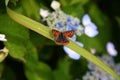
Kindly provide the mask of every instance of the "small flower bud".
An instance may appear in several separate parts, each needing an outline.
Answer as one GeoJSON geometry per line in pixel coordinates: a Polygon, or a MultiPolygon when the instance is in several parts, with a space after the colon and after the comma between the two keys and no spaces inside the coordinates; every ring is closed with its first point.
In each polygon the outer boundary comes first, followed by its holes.
{"type": "Polygon", "coordinates": [[[51,6],[54,10],[56,10],[60,8],[60,3],[57,1],[52,1],[51,6]]]}

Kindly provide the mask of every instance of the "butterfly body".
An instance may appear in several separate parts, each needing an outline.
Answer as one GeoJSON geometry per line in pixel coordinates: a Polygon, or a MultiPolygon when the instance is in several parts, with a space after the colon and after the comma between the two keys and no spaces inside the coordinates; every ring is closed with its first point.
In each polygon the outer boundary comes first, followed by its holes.
{"type": "Polygon", "coordinates": [[[61,32],[57,30],[53,29],[52,32],[53,36],[55,40],[56,44],[61,45],[67,45],[69,42],[69,38],[70,38],[74,35],[74,31],[73,30],[62,32],[61,32]]]}

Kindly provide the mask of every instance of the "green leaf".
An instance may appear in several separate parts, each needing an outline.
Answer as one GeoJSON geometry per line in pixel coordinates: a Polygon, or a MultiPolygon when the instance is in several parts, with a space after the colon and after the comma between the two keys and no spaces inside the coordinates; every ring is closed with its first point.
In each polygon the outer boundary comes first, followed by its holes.
{"type": "Polygon", "coordinates": [[[2,74],[4,70],[4,64],[2,63],[0,63],[0,74],[2,74]]]}
{"type": "Polygon", "coordinates": [[[5,0],[5,5],[7,6],[9,2],[9,0],[5,0]]]}
{"type": "MultiPolygon", "coordinates": [[[[50,32],[51,30],[45,26],[40,23],[37,22],[29,18],[17,13],[13,11],[7,7],[6,10],[7,8],[7,12],[8,14],[12,19],[20,24],[21,24],[30,29],[36,32],[37,32],[42,35],[52,40],[53,40],[53,39],[50,32]]],[[[95,56],[84,49],[82,48],[78,45],[71,41],[70,42],[67,46],[66,44],[66,46],[71,49],[83,56],[83,57],[87,59],[93,63],[100,67],[107,72],[117,79],[119,80],[120,78],[117,74],[106,65],[97,58],[95,56]]]]}
{"type": "Polygon", "coordinates": [[[8,66],[6,66],[8,65],[4,66],[4,68],[1,78],[0,76],[0,80],[16,80],[16,75],[12,69],[8,66]]]}
{"type": "Polygon", "coordinates": [[[25,13],[26,13],[27,16],[39,21],[40,19],[39,12],[39,8],[37,4],[36,5],[35,0],[21,0],[21,3],[25,13]]]}
{"type": "Polygon", "coordinates": [[[80,60],[72,60],[70,66],[70,71],[69,72],[72,77],[72,80],[75,80],[76,78],[81,79],[82,79],[82,78],[88,70],[88,62],[84,59],[86,58],[81,57],[80,60]]]}
{"type": "Polygon", "coordinates": [[[61,60],[60,60],[58,64],[58,66],[56,70],[54,72],[54,76],[55,80],[71,80],[71,75],[69,74],[70,62],[66,60],[67,61],[61,60]]]}
{"type": "Polygon", "coordinates": [[[4,15],[0,16],[0,33],[2,33],[6,35],[7,41],[6,40],[5,45],[9,50],[10,57],[11,55],[13,57],[21,60],[24,61],[25,50],[27,39],[28,41],[28,29],[25,28],[11,20],[6,14],[2,14],[4,15]]]}
{"type": "MultiPolygon", "coordinates": [[[[81,5],[87,4],[86,3],[90,0],[60,0],[60,4],[61,2],[62,6],[66,6],[73,5],[77,3],[81,5]],[[68,3],[69,1],[69,5],[68,3]]],[[[74,8],[73,11],[75,8],[74,6],[74,8]]]]}
{"type": "Polygon", "coordinates": [[[28,80],[54,80],[52,78],[52,74],[51,70],[49,66],[42,62],[39,62],[38,57],[38,55],[36,49],[35,49],[33,44],[29,41],[28,42],[26,46],[26,53],[25,58],[26,62],[24,63],[25,65],[25,69],[24,67],[25,71],[25,75],[26,75],[28,80]]]}
{"type": "Polygon", "coordinates": [[[115,18],[117,21],[120,28],[120,17],[115,17],[115,18]]]}
{"type": "Polygon", "coordinates": [[[74,4],[69,6],[62,7],[62,10],[69,14],[70,14],[76,17],[81,18],[83,16],[80,16],[84,14],[84,10],[81,4],[79,3],[74,4]]]}
{"type": "Polygon", "coordinates": [[[27,77],[28,80],[53,80],[51,69],[44,63],[41,62],[37,63],[33,62],[35,63],[30,63],[29,65],[28,62],[26,66],[25,67],[25,73],[27,77]]]}
{"type": "Polygon", "coordinates": [[[38,56],[37,51],[35,47],[29,39],[26,44],[26,49],[25,47],[26,51],[26,55],[25,53],[24,57],[26,61],[25,64],[28,62],[35,64],[32,62],[37,62],[38,60],[38,56]]]}
{"type": "Polygon", "coordinates": [[[49,39],[48,39],[43,36],[39,35],[39,34],[32,31],[30,31],[30,39],[32,43],[36,46],[37,46],[37,47],[39,50],[38,46],[39,48],[41,45],[41,47],[45,45],[53,45],[54,44],[55,45],[53,41],[49,41],[49,39]]]}
{"type": "Polygon", "coordinates": [[[33,20],[29,18],[19,14],[17,14],[13,11],[7,7],[8,15],[15,21],[28,28],[46,37],[49,39],[53,40],[53,39],[50,33],[51,32],[50,28],[47,27],[42,24],[40,24],[40,23],[33,20]]]}

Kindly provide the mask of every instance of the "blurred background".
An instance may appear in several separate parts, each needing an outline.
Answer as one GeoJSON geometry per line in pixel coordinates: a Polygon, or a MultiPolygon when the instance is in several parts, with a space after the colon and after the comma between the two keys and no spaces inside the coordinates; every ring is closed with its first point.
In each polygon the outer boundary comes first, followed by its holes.
{"type": "MultiPolygon", "coordinates": [[[[57,45],[52,41],[33,31],[28,29],[12,20],[7,14],[4,0],[0,0],[0,34],[4,34],[6,37],[7,41],[0,41],[0,59],[5,58],[0,64],[0,80],[86,80],[88,79],[82,77],[85,76],[87,72],[91,70],[92,69],[88,66],[89,62],[86,59],[81,56],[80,59],[76,60],[70,58],[65,52],[62,46],[57,45]],[[8,51],[1,51],[6,47],[8,51]]],[[[106,49],[106,45],[109,41],[113,43],[118,54],[109,58],[113,61],[112,65],[114,66],[120,62],[120,53],[119,55],[120,49],[120,18],[120,0],[67,0],[57,0],[60,2],[61,6],[60,6],[62,11],[67,14],[76,17],[80,19],[80,21],[85,14],[89,14],[90,17],[92,22],[97,26],[99,33],[98,35],[93,38],[91,38],[83,34],[83,35],[79,37],[77,35],[77,41],[81,42],[84,44],[84,48],[89,51],[91,51],[91,47],[95,49],[95,55],[98,56],[109,55],[107,50],[106,49]]],[[[45,23],[43,23],[42,18],[39,12],[40,8],[47,9],[50,13],[54,11],[50,6],[52,1],[53,0],[10,0],[8,6],[13,10],[32,19],[45,25],[48,25],[45,23]]],[[[96,78],[92,79],[91,78],[91,76],[89,80],[94,80],[96,78]]],[[[113,79],[107,79],[110,80],[115,80],[113,79]]],[[[119,70],[120,72],[120,68],[118,68],[119,70]]],[[[91,75],[87,76],[88,77],[91,75]]]]}

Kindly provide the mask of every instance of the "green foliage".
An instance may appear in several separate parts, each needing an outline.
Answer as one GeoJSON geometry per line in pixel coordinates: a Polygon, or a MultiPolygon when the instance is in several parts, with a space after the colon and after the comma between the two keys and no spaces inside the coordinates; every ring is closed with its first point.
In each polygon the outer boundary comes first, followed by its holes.
{"type": "MultiPolygon", "coordinates": [[[[4,65],[4,70],[2,74],[2,78],[1,76],[0,80],[16,80],[16,77],[14,72],[11,68],[4,65]]],[[[1,66],[1,65],[0,64],[0,66],[1,66]]]]}
{"type": "Polygon", "coordinates": [[[54,72],[54,74],[55,80],[71,80],[71,77],[69,72],[70,68],[70,62],[66,60],[67,61],[63,60],[60,60],[58,63],[57,71],[56,69],[54,72]],[[61,76],[62,76],[62,77],[61,78],[61,76]]]}
{"type": "Polygon", "coordinates": [[[28,16],[39,21],[40,20],[39,13],[39,9],[38,5],[33,1],[35,0],[28,0],[30,1],[26,0],[21,0],[21,3],[24,10],[27,16],[28,16]]]}
{"type": "Polygon", "coordinates": [[[4,15],[0,16],[0,26],[1,24],[0,28],[0,32],[6,34],[7,40],[9,41],[5,42],[6,47],[10,50],[9,51],[11,56],[17,59],[20,59],[24,61],[24,57],[25,53],[26,42],[28,41],[28,30],[20,25],[11,20],[5,13],[4,15]]]}
{"type": "MultiPolygon", "coordinates": [[[[87,64],[85,59],[86,59],[92,62],[103,69],[110,74],[119,80],[120,79],[109,67],[105,65],[98,59],[93,55],[88,52],[91,48],[95,48],[96,50],[100,55],[106,53],[106,49],[105,46],[108,41],[111,40],[115,41],[112,35],[114,35],[111,33],[115,31],[112,27],[114,25],[108,15],[103,12],[98,6],[97,2],[93,2],[89,0],[59,0],[61,3],[61,9],[68,14],[77,17],[81,20],[82,16],[87,12],[90,16],[92,21],[97,25],[99,30],[99,34],[98,36],[94,38],[90,38],[84,35],[81,35],[83,36],[77,38],[77,40],[84,43],[85,47],[85,49],[82,48],[78,46],[78,45],[71,41],[70,42],[67,46],[68,47],[83,56],[82,59],[76,61],[72,60],[69,59],[65,53],[62,48],[62,46],[56,46],[52,40],[53,40],[51,32],[51,30],[44,25],[40,23],[41,19],[39,13],[39,9],[40,7],[45,8],[51,11],[50,4],[51,0],[44,0],[46,1],[40,0],[10,0],[10,1],[8,7],[5,7],[4,0],[0,0],[0,34],[2,33],[6,35],[7,40],[8,41],[4,42],[4,46],[8,48],[9,52],[9,53],[6,59],[1,63],[0,64],[0,80],[21,80],[19,79],[22,75],[22,80],[76,80],[74,79],[79,78],[81,79],[88,69],[87,68],[87,64]],[[13,68],[17,68],[23,71],[22,73],[13,68]],[[16,66],[11,66],[17,64],[21,65],[20,67],[16,66]],[[9,61],[13,64],[8,65],[8,61],[9,61]],[[8,8],[11,7],[12,9],[8,8]]],[[[119,17],[114,17],[117,21],[116,24],[117,22],[120,27],[120,21],[119,17]]],[[[7,1],[9,1],[9,0],[5,0],[7,6],[7,1]]],[[[119,48],[119,43],[118,46],[119,48]]]]}

